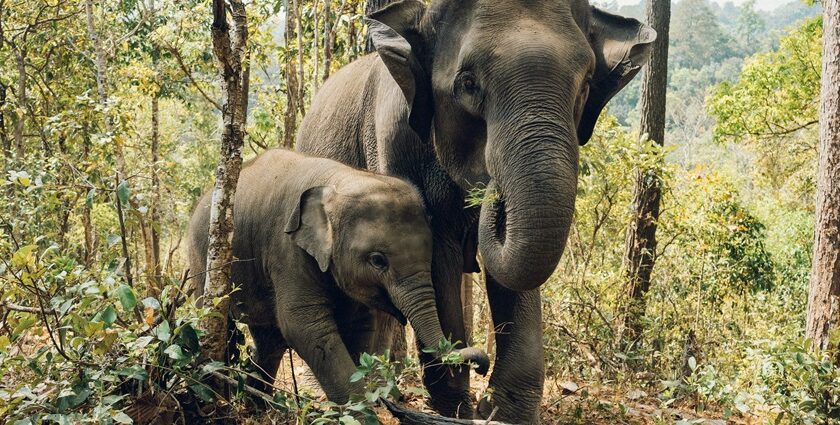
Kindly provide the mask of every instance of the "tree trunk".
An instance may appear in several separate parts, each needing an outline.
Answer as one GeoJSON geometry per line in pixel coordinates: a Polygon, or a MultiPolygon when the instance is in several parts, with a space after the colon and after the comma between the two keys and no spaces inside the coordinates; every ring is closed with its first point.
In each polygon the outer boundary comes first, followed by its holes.
{"type": "Polygon", "coordinates": [[[15,120],[14,131],[14,140],[17,158],[21,160],[24,156],[24,124],[25,120],[22,112],[27,110],[27,77],[25,67],[25,52],[19,50],[15,52],[15,58],[18,74],[17,89],[15,94],[19,113],[15,120]]]}
{"type": "MultiPolygon", "coordinates": [[[[82,212],[82,219],[84,235],[84,264],[86,269],[90,269],[94,261],[96,243],[92,226],[91,211],[92,207],[91,203],[89,204],[87,196],[89,191],[84,190],[80,193],[85,199],[84,206],[82,212]]],[[[83,141],[83,152],[82,161],[86,166],[88,162],[90,153],[90,142],[87,136],[83,141]]]]}
{"type": "MultiPolygon", "coordinates": [[[[311,96],[314,97],[319,87],[320,78],[319,77],[320,72],[319,65],[320,44],[319,35],[319,21],[320,15],[318,9],[319,0],[315,0],[313,7],[313,41],[312,45],[313,65],[313,72],[311,96]]],[[[325,3],[330,1],[332,0],[325,0],[325,3]]]]}
{"type": "Polygon", "coordinates": [[[7,85],[0,83],[0,147],[3,151],[3,155],[8,158],[11,154],[11,141],[8,136],[7,132],[5,116],[5,109],[7,101],[7,85]]]}
{"type": "Polygon", "coordinates": [[[159,296],[161,275],[159,234],[160,222],[159,214],[160,194],[160,187],[157,167],[159,160],[159,92],[152,95],[151,106],[151,144],[150,148],[151,160],[150,172],[151,188],[151,195],[148,210],[148,219],[143,227],[144,244],[146,261],[146,271],[148,287],[147,292],[148,296],[159,296]]]}
{"type": "Polygon", "coordinates": [[[472,338],[474,318],[473,289],[474,279],[475,275],[471,273],[464,273],[462,276],[461,297],[463,305],[463,311],[465,335],[465,339],[464,344],[468,346],[472,346],[472,338]]]}
{"type": "Polygon", "coordinates": [[[333,39],[331,15],[331,0],[325,0],[324,5],[324,52],[323,56],[324,60],[322,76],[322,81],[326,81],[329,76],[332,56],[332,47],[333,39]]]}
{"type": "MultiPolygon", "coordinates": [[[[365,15],[367,16],[379,10],[392,3],[397,0],[367,0],[365,4],[365,15]]],[[[375,49],[371,40],[368,35],[365,40],[365,53],[372,53],[375,49]]]]}
{"type": "MultiPolygon", "coordinates": [[[[95,61],[95,76],[98,96],[105,115],[104,122],[106,134],[113,135],[113,123],[108,110],[109,95],[108,91],[106,53],[94,24],[93,7],[92,0],[85,0],[85,9],[87,32],[93,46],[95,61]]],[[[116,166],[116,181],[117,187],[124,182],[126,177],[126,163],[121,138],[113,137],[114,155],[116,166]]],[[[126,247],[123,252],[124,257],[124,269],[127,281],[131,285],[133,281],[130,264],[131,264],[130,255],[126,247]]],[[[120,235],[126,239],[127,233],[124,228],[120,235]]],[[[118,201],[118,215],[122,215],[121,206],[118,201]]],[[[123,246],[125,247],[128,241],[124,239],[123,246]]],[[[134,203],[134,199],[130,199],[129,204],[134,203]]],[[[124,217],[118,217],[122,223],[124,217]]]]}
{"type": "MultiPolygon", "coordinates": [[[[284,119],[283,139],[280,146],[290,149],[293,147],[297,129],[297,117],[299,97],[300,91],[298,85],[297,71],[295,68],[295,61],[291,56],[287,55],[285,62],[284,74],[286,81],[286,107],[284,119]]],[[[285,45],[288,53],[293,40],[297,37],[298,30],[295,17],[297,12],[291,9],[289,0],[285,0],[286,16],[285,45]]]]}
{"type": "MultiPolygon", "coordinates": [[[[660,210],[661,188],[659,176],[652,170],[638,170],[634,192],[634,215],[628,231],[625,247],[625,264],[628,282],[627,305],[621,320],[619,334],[624,343],[631,343],[637,339],[641,330],[640,320],[645,310],[645,295],[649,288],[651,275],[655,261],[657,222],[660,210]]],[[[649,0],[647,4],[647,21],[657,32],[658,36],[652,47],[651,59],[644,74],[642,85],[640,134],[648,134],[649,140],[660,146],[664,145],[667,75],[668,37],[670,16],[670,0],[649,0]]]]}
{"type": "Polygon", "coordinates": [[[241,156],[247,112],[247,60],[246,43],[248,35],[245,7],[241,0],[229,0],[233,22],[232,34],[227,23],[224,0],[213,0],[213,16],[212,33],[213,51],[221,78],[221,89],[223,97],[221,151],[210,208],[210,221],[206,277],[204,284],[204,302],[214,302],[216,314],[202,318],[202,327],[206,333],[202,346],[208,358],[218,361],[226,361],[230,283],[230,266],[232,261],[233,209],[234,198],[242,162],[241,156]]]}
{"type": "Polygon", "coordinates": [[[812,349],[823,350],[829,348],[829,333],[837,327],[840,317],[840,93],[838,89],[840,85],[840,2],[836,0],[827,0],[823,2],[824,14],[824,37],[820,109],[820,137],[817,185],[815,238],[814,244],[807,319],[806,336],[812,339],[812,349]]]}
{"type": "Polygon", "coordinates": [[[301,117],[305,116],[305,100],[306,77],[303,55],[303,46],[302,33],[303,29],[302,25],[301,8],[300,4],[298,0],[293,0],[293,4],[295,12],[297,46],[299,74],[298,77],[298,87],[299,89],[297,105],[300,111],[301,117]]]}

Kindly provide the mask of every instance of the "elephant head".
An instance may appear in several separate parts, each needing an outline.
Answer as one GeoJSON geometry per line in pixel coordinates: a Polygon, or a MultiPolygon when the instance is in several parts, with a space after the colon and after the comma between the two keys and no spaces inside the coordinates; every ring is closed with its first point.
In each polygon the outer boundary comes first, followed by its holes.
{"type": "MultiPolygon", "coordinates": [[[[419,193],[407,183],[395,178],[366,174],[364,179],[344,179],[333,187],[321,186],[310,188],[302,192],[298,205],[289,218],[286,231],[295,243],[309,254],[321,272],[329,272],[342,292],[362,304],[391,314],[403,323],[410,322],[423,346],[435,348],[444,337],[438,316],[435,295],[431,280],[432,234],[419,193]]],[[[468,347],[457,350],[463,359],[477,365],[477,372],[485,374],[489,367],[489,359],[483,351],[468,347]]]]}
{"type": "Polygon", "coordinates": [[[369,16],[369,33],[380,57],[404,95],[408,106],[410,124],[422,139],[432,141],[440,163],[463,190],[484,183],[493,194],[482,204],[479,228],[479,248],[487,269],[501,285],[518,292],[538,287],[553,273],[563,252],[571,224],[576,194],[579,145],[586,144],[604,105],[633,78],[647,59],[656,31],[638,21],[613,15],[590,6],[585,0],[437,0],[428,8],[419,0],[401,0],[369,16]]]}

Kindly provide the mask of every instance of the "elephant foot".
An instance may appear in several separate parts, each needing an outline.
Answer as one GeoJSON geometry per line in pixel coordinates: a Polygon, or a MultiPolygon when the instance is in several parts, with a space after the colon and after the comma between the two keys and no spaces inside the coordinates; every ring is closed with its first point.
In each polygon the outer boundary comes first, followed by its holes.
{"type": "Polygon", "coordinates": [[[491,387],[485,395],[479,401],[477,410],[478,416],[483,419],[488,419],[492,413],[492,420],[506,423],[527,424],[539,424],[539,407],[541,400],[541,391],[534,389],[514,391],[500,389],[491,387]]]}
{"type": "Polygon", "coordinates": [[[443,416],[462,419],[472,419],[476,418],[476,413],[473,407],[474,402],[467,391],[461,393],[453,393],[449,395],[439,395],[435,397],[431,397],[426,401],[430,407],[443,416]]]}
{"type": "Polygon", "coordinates": [[[424,375],[424,383],[430,395],[427,402],[430,407],[443,416],[466,419],[471,419],[475,418],[474,401],[469,390],[468,381],[458,378],[464,378],[462,374],[456,372],[455,376],[450,375],[451,371],[444,371],[440,374],[436,373],[429,373],[429,369],[438,369],[435,367],[429,367],[424,375]],[[437,380],[432,378],[437,376],[437,380]]]}

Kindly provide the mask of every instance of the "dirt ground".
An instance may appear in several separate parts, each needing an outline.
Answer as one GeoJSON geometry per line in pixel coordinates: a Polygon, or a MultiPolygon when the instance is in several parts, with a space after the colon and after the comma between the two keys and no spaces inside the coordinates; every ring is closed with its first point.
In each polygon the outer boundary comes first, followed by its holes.
{"type": "MultiPolygon", "coordinates": [[[[676,406],[664,406],[653,394],[649,394],[639,389],[625,388],[618,389],[613,387],[579,382],[568,379],[547,379],[540,415],[542,423],[547,425],[562,424],[669,424],[675,423],[716,425],[733,424],[758,424],[764,422],[763,418],[756,417],[723,419],[722,412],[696,412],[676,406]]],[[[305,364],[298,356],[293,357],[295,377],[300,392],[310,394],[320,400],[325,400],[324,396],[305,364]]],[[[283,390],[294,391],[294,385],[288,356],[286,356],[279,370],[276,385],[283,390]]],[[[472,374],[471,381],[472,392],[477,396],[484,393],[488,383],[488,378],[472,374]]],[[[426,405],[422,397],[411,396],[401,402],[414,410],[432,412],[426,405]]],[[[380,412],[380,419],[383,424],[390,425],[399,423],[383,408],[380,412]]],[[[420,382],[405,382],[403,386],[423,387],[420,382]]]]}

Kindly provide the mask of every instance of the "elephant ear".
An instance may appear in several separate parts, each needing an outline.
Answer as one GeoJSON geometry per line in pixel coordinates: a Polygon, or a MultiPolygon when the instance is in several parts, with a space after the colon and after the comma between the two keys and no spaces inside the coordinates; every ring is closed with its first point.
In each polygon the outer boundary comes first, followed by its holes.
{"type": "Polygon", "coordinates": [[[369,38],[381,59],[403,94],[408,105],[410,125],[422,140],[426,140],[431,127],[431,99],[430,80],[423,67],[421,58],[425,47],[420,30],[420,23],[426,9],[425,3],[418,0],[400,0],[366,17],[369,38]]]}
{"type": "Polygon", "coordinates": [[[327,213],[326,205],[332,193],[332,188],[321,186],[305,190],[300,196],[298,203],[289,218],[284,232],[290,235],[294,242],[316,260],[321,271],[326,272],[329,266],[332,252],[333,242],[332,224],[327,213]]]}
{"type": "Polygon", "coordinates": [[[628,84],[648,61],[652,44],[657,36],[655,29],[636,20],[611,14],[592,7],[590,26],[590,42],[596,57],[596,68],[591,80],[589,97],[585,105],[578,131],[579,144],[584,145],[591,138],[595,125],[602,110],[610,99],[628,84]]]}

